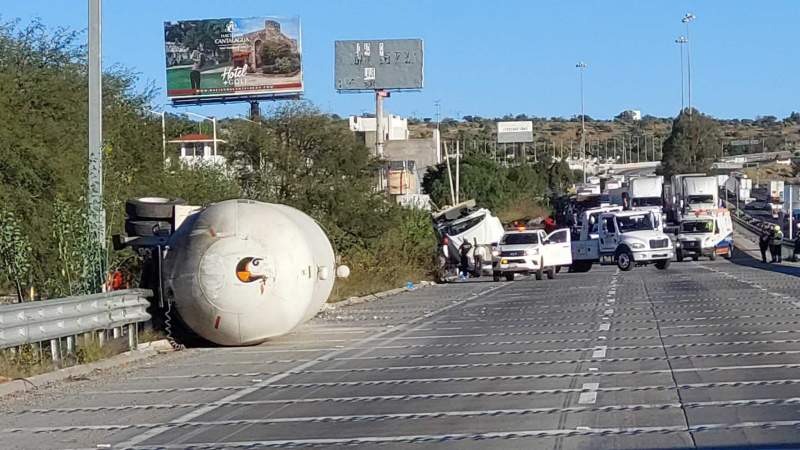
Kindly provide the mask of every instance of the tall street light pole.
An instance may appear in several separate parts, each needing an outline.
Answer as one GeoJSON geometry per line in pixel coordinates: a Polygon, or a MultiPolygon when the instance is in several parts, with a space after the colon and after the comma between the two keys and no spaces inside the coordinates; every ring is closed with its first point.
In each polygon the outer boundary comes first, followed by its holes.
{"type": "Polygon", "coordinates": [[[585,140],[585,124],[584,101],[584,95],[583,74],[584,70],[589,66],[583,62],[579,62],[575,67],[579,69],[580,87],[580,93],[581,115],[581,152],[583,163],[583,178],[584,184],[586,181],[586,163],[585,140]]]}
{"type": "Polygon", "coordinates": [[[691,72],[690,39],[689,28],[689,24],[697,18],[691,13],[687,13],[682,19],[682,21],[686,27],[686,37],[687,59],[687,66],[688,78],[687,76],[688,84],[688,101],[689,113],[691,116],[692,110],[692,95],[691,72]]]}
{"type": "Polygon", "coordinates": [[[105,211],[103,205],[103,171],[102,148],[102,0],[89,0],[88,5],[88,179],[87,194],[89,218],[89,232],[91,237],[95,242],[97,251],[92,253],[96,256],[98,283],[99,287],[103,285],[106,259],[106,236],[105,211]]]}
{"type": "Polygon", "coordinates": [[[684,84],[684,56],[683,47],[688,41],[685,36],[681,36],[675,40],[675,43],[679,44],[680,50],[680,59],[681,81],[681,112],[683,112],[685,108],[684,99],[685,99],[684,84]]]}

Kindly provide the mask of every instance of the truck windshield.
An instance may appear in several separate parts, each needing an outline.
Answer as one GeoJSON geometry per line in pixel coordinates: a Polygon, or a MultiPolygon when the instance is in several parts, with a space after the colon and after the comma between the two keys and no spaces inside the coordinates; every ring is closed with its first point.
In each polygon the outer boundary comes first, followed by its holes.
{"type": "Polygon", "coordinates": [[[696,204],[704,204],[713,203],[713,195],[688,195],[687,201],[689,205],[696,204]]]}
{"type": "Polygon", "coordinates": [[[481,223],[485,218],[484,214],[479,216],[451,224],[444,229],[444,233],[451,236],[455,236],[461,234],[474,227],[481,223]]]}
{"type": "Polygon", "coordinates": [[[635,231],[650,230],[654,229],[650,214],[641,214],[643,215],[625,216],[617,217],[617,226],[621,233],[635,231]]]}
{"type": "Polygon", "coordinates": [[[632,207],[649,207],[662,206],[663,204],[661,197],[640,197],[632,199],[632,207]]]}
{"type": "Polygon", "coordinates": [[[510,245],[533,244],[539,244],[539,238],[538,233],[513,233],[504,235],[501,241],[501,245],[510,245]]]}
{"type": "Polygon", "coordinates": [[[681,225],[681,232],[689,234],[690,233],[712,233],[714,229],[713,221],[709,220],[705,220],[701,221],[684,221],[681,225]]]}

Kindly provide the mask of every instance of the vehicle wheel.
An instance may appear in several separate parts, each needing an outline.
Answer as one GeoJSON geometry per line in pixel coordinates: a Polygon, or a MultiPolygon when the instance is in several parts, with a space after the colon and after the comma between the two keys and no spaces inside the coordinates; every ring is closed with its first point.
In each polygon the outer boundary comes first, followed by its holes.
{"type": "Polygon", "coordinates": [[[684,258],[683,255],[682,251],[678,250],[677,252],[676,250],[676,259],[678,262],[682,262],[684,258]]]}
{"type": "Polygon", "coordinates": [[[144,197],[140,198],[127,199],[125,207],[128,218],[158,220],[172,220],[174,213],[174,205],[185,205],[185,201],[181,199],[171,199],[160,197],[144,197]]]}
{"type": "Polygon", "coordinates": [[[709,256],[709,258],[711,261],[715,261],[717,259],[716,250],[715,248],[709,256]]]}
{"type": "Polygon", "coordinates": [[[666,270],[670,265],[671,261],[668,259],[664,260],[656,261],[655,265],[657,269],[662,270],[666,270]]]}
{"type": "Polygon", "coordinates": [[[692,258],[693,261],[698,261],[699,259],[699,255],[693,255],[692,258]]]}
{"type": "Polygon", "coordinates": [[[503,275],[499,272],[493,272],[493,281],[495,282],[499,282],[501,279],[501,275],[503,275]]]}
{"type": "Polygon", "coordinates": [[[546,272],[548,280],[549,279],[555,279],[556,269],[552,267],[546,272]]]}
{"type": "Polygon", "coordinates": [[[616,259],[617,264],[618,268],[622,271],[629,271],[633,269],[634,265],[634,261],[632,253],[630,250],[622,250],[617,252],[616,259]]]}
{"type": "Polygon", "coordinates": [[[561,266],[557,266],[555,269],[556,274],[557,273],[560,273],[561,269],[561,266]]]}
{"type": "Polygon", "coordinates": [[[511,273],[506,273],[505,276],[506,281],[513,281],[514,279],[515,274],[513,272],[511,273]]]}
{"type": "Polygon", "coordinates": [[[543,274],[543,269],[540,269],[535,272],[535,279],[538,280],[542,280],[543,278],[544,272],[543,274]]]}
{"type": "Polygon", "coordinates": [[[729,260],[732,258],[733,254],[733,245],[730,245],[727,252],[724,256],[724,258],[729,260]]]}
{"type": "Polygon", "coordinates": [[[172,233],[172,227],[169,222],[150,220],[127,220],[125,223],[125,231],[130,236],[150,237],[155,236],[168,235],[172,233]]]}

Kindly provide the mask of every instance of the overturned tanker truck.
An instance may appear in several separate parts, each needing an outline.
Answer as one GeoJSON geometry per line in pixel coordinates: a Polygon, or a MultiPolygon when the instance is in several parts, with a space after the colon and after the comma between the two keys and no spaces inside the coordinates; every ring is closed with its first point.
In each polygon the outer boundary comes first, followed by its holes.
{"type": "Polygon", "coordinates": [[[150,197],[134,199],[127,201],[126,236],[114,236],[115,249],[131,247],[146,259],[141,283],[157,292],[152,308],[160,309],[168,327],[176,312],[180,323],[205,340],[221,345],[252,345],[286,333],[315,315],[329,298],[336,276],[345,277],[350,273],[346,266],[337,266],[334,251],[322,228],[309,216],[291,207],[248,200],[228,200],[202,208],[183,205],[181,200],[150,197]]]}

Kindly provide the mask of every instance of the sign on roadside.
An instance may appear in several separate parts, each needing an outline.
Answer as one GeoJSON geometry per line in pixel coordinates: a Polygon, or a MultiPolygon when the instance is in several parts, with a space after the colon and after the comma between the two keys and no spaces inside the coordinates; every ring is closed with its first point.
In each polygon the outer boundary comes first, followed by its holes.
{"type": "Polygon", "coordinates": [[[248,101],[279,97],[298,97],[303,91],[302,49],[299,18],[258,17],[254,18],[227,18],[203,20],[190,20],[164,23],[167,93],[168,98],[175,103],[201,103],[225,101],[248,101]]]}
{"type": "Polygon", "coordinates": [[[526,143],[533,142],[533,121],[510,121],[508,122],[497,122],[497,143],[526,143]]]}
{"type": "Polygon", "coordinates": [[[335,89],[341,91],[419,89],[423,88],[424,76],[423,51],[423,43],[421,39],[388,39],[386,40],[351,40],[335,42],[335,89]]]}

